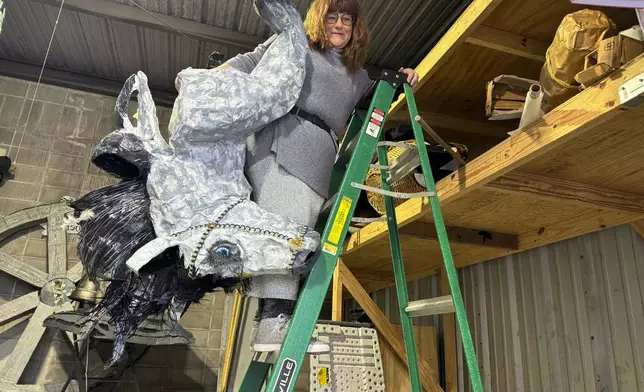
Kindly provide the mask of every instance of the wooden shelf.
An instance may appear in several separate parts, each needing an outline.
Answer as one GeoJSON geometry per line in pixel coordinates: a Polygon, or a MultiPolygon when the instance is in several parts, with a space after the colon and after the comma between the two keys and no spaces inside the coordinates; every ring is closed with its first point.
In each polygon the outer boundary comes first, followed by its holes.
{"type": "MultiPolygon", "coordinates": [[[[644,219],[644,127],[644,106],[621,106],[618,91],[623,83],[644,72],[644,55],[637,58],[597,85],[581,92],[520,133],[510,137],[504,131],[504,123],[487,121],[485,117],[485,83],[498,75],[508,74],[537,79],[543,64],[539,57],[545,43],[549,44],[562,18],[569,13],[582,8],[567,1],[475,0],[416,69],[421,76],[416,97],[419,111],[431,114],[455,134],[468,133],[467,125],[479,126],[469,132],[475,138],[485,135],[498,137],[491,148],[487,147],[464,167],[438,183],[437,188],[446,225],[468,239],[451,243],[457,268],[470,265],[617,225],[644,219]],[[486,243],[477,243],[476,233],[489,232],[493,239],[486,243]],[[524,50],[519,50],[522,42],[526,43],[524,50]]],[[[401,238],[408,278],[414,279],[435,274],[443,262],[432,229],[430,208],[427,199],[412,199],[397,207],[397,216],[403,232],[401,238]]],[[[343,261],[368,292],[393,284],[390,255],[386,224],[377,221],[352,234],[345,245],[343,261]]],[[[637,22],[631,9],[601,9],[623,29],[637,22]]],[[[392,105],[390,118],[398,120],[404,117],[406,109],[404,97],[392,105]]],[[[451,131],[442,130],[441,136],[453,142],[451,131]]]]}

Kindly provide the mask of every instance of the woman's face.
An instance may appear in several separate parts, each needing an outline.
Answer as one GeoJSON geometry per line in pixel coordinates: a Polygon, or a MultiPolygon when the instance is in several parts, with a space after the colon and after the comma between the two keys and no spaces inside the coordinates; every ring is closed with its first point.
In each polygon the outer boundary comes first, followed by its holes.
{"type": "Polygon", "coordinates": [[[351,39],[354,20],[354,16],[346,13],[330,12],[326,15],[325,20],[326,33],[329,43],[336,48],[344,48],[351,39]]]}

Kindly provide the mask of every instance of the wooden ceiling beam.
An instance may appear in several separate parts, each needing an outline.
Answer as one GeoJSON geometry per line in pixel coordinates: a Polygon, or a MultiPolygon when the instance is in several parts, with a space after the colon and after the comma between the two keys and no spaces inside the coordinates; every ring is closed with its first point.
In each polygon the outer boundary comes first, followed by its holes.
{"type": "Polygon", "coordinates": [[[545,62],[545,54],[550,44],[529,38],[509,32],[497,29],[484,25],[480,25],[471,36],[466,39],[467,43],[487,48],[538,61],[545,62]]]}
{"type": "Polygon", "coordinates": [[[496,191],[515,194],[521,194],[549,200],[566,202],[586,207],[596,208],[604,210],[620,211],[644,214],[644,196],[580,183],[566,180],[519,172],[510,172],[485,185],[486,188],[496,191]]]}
{"type": "MultiPolygon", "coordinates": [[[[93,15],[134,25],[153,29],[175,34],[179,32],[193,38],[246,49],[253,49],[260,43],[264,41],[261,37],[246,34],[235,31],[190,20],[167,15],[162,13],[144,10],[138,7],[127,5],[105,0],[65,0],[63,8],[69,10],[93,15]]],[[[61,0],[29,0],[31,1],[54,7],[60,7],[61,0]]]]}
{"type": "MultiPolygon", "coordinates": [[[[479,156],[457,171],[439,181],[436,185],[438,196],[441,202],[441,209],[448,210],[450,204],[506,174],[516,170],[530,161],[535,160],[597,127],[604,125],[608,132],[613,120],[630,110],[638,110],[620,104],[619,90],[623,84],[644,72],[644,56],[640,56],[622,67],[610,78],[599,84],[584,90],[527,127],[523,131],[504,140],[496,146],[479,156]]],[[[373,222],[350,236],[344,248],[345,253],[355,252],[375,241],[387,237],[387,222],[373,222]]],[[[424,198],[413,198],[395,208],[399,228],[419,219],[431,211],[428,200],[424,198]]]]}
{"type": "Polygon", "coordinates": [[[351,271],[356,278],[361,281],[367,281],[376,282],[391,283],[392,281],[393,272],[391,270],[388,272],[379,271],[362,269],[352,269],[351,271]]]}
{"type": "MultiPolygon", "coordinates": [[[[424,111],[419,111],[419,115],[431,126],[436,127],[459,131],[478,134],[486,136],[493,137],[498,139],[507,137],[507,132],[513,130],[515,127],[502,125],[491,121],[487,122],[473,120],[424,111]]],[[[395,113],[388,119],[395,122],[409,122],[410,118],[407,110],[403,110],[395,113]]]]}
{"type": "MultiPolygon", "coordinates": [[[[446,226],[449,242],[486,247],[515,250],[519,249],[518,236],[513,234],[499,233],[482,230],[446,226]]],[[[434,223],[416,221],[408,224],[400,228],[399,232],[401,236],[405,236],[436,241],[438,237],[434,223]]]]}
{"type": "MultiPolygon", "coordinates": [[[[453,24],[415,69],[419,75],[419,80],[416,89],[420,90],[430,79],[448,60],[457,49],[496,8],[503,0],[473,0],[457,20],[453,24]]],[[[390,114],[394,114],[405,106],[405,98],[403,93],[399,98],[391,107],[390,114]]]]}

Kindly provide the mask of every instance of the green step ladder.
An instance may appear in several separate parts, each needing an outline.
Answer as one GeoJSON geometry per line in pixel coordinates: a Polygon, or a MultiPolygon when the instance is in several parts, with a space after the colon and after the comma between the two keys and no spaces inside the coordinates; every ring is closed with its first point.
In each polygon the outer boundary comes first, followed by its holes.
{"type": "MultiPolygon", "coordinates": [[[[406,74],[385,69],[377,81],[373,95],[365,115],[361,115],[359,109],[354,112],[334,166],[330,189],[335,196],[326,203],[332,207],[319,215],[317,231],[322,231],[321,244],[322,251],[311,270],[297,302],[286,336],[274,365],[266,388],[267,392],[292,392],[301,369],[306,351],[341,252],[361,190],[381,193],[384,198],[395,280],[412,392],[422,391],[411,317],[417,317],[428,313],[428,309],[446,300],[443,298],[409,302],[393,197],[429,197],[438,239],[451,292],[451,301],[456,317],[461,336],[470,378],[474,392],[484,392],[470,330],[454,263],[426,148],[417,148],[427,192],[404,194],[392,192],[387,180],[390,168],[387,159],[387,146],[400,146],[416,148],[412,145],[384,141],[383,127],[389,110],[397,91],[402,87],[405,94],[417,147],[425,145],[423,134],[412,88],[406,81],[406,74]],[[368,171],[371,167],[381,169],[382,189],[369,187],[363,184],[368,171]],[[378,165],[370,164],[377,148],[378,165]]],[[[252,361],[240,388],[240,392],[259,392],[265,383],[265,377],[270,370],[271,363],[252,361]]]]}

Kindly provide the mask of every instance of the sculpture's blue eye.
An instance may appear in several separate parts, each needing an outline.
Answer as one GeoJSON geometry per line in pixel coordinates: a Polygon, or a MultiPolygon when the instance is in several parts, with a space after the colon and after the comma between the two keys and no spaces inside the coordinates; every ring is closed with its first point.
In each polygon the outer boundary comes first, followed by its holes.
{"type": "Polygon", "coordinates": [[[223,257],[230,257],[231,252],[229,248],[224,246],[219,246],[221,247],[216,248],[215,252],[219,255],[223,257]]]}

